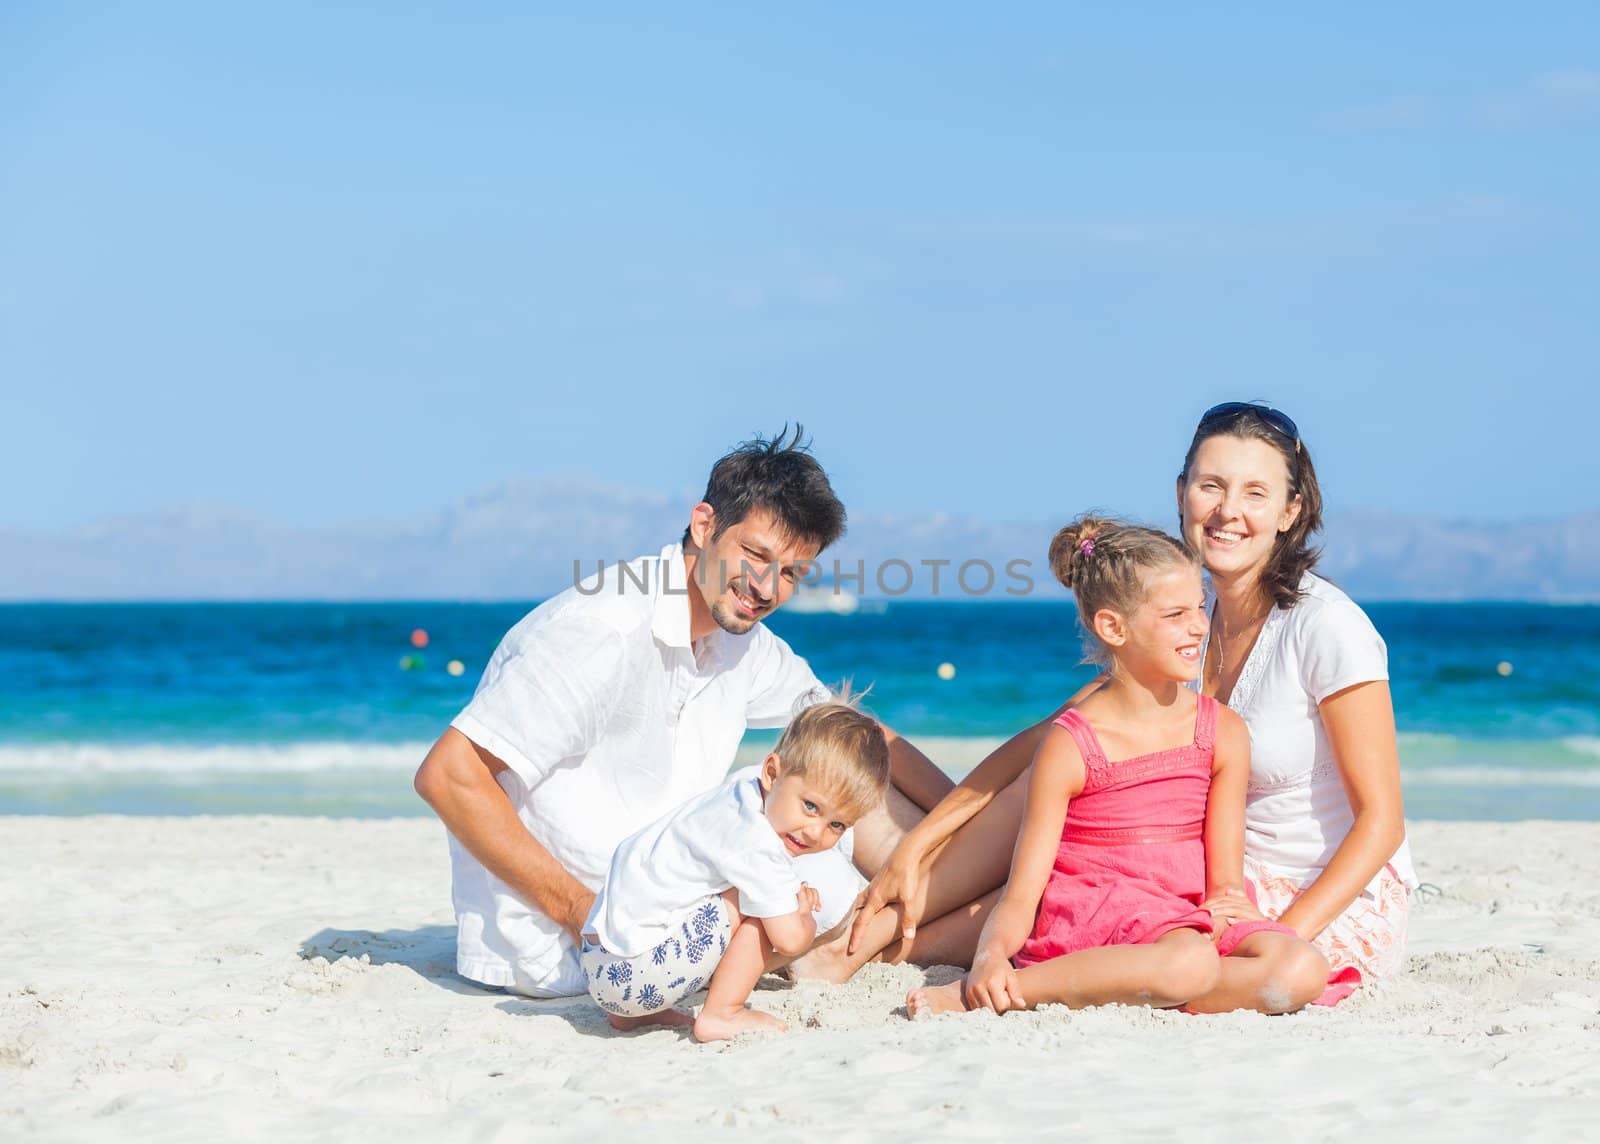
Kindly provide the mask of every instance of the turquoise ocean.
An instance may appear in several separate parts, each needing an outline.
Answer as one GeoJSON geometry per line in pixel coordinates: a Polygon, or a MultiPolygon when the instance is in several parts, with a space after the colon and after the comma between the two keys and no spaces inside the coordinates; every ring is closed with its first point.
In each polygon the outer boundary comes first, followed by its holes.
{"type": "MultiPolygon", "coordinates": [[[[0,814],[291,814],[384,817],[427,814],[411,790],[411,775],[429,745],[467,700],[497,641],[531,604],[375,603],[0,605],[0,814]],[[418,628],[429,636],[420,651],[410,641],[418,628]]],[[[1600,820],[1600,606],[1373,603],[1367,609],[1389,646],[1408,814],[1414,818],[1600,820]]],[[[770,626],[807,657],[824,681],[872,685],[868,706],[954,774],[962,774],[994,743],[1050,711],[1093,673],[1082,665],[1069,603],[893,602],[884,611],[847,615],[778,613],[770,626]]],[[[744,751],[754,753],[771,736],[752,735],[744,751]]]]}

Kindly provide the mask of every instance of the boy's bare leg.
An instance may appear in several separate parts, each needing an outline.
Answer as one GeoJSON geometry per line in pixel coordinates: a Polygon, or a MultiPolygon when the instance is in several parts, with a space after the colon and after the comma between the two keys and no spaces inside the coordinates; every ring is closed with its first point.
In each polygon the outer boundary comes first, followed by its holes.
{"type": "MultiPolygon", "coordinates": [[[[1079,951],[1020,969],[1017,976],[1028,1009],[1053,1002],[1077,1009],[1106,1003],[1167,1008],[1182,1006],[1215,988],[1219,973],[1218,958],[1208,936],[1190,928],[1170,932],[1150,944],[1111,946],[1079,951]]],[[[962,980],[944,986],[913,990],[907,997],[909,1016],[966,1010],[962,980]]]]}
{"type": "Polygon", "coordinates": [[[787,1025],[770,1014],[746,1008],[745,1003],[765,969],[773,950],[758,919],[741,918],[736,912],[737,921],[726,951],[713,973],[704,1005],[694,1021],[694,1037],[701,1042],[727,1039],[745,1032],[764,1031],[787,1032],[787,1025]]]}

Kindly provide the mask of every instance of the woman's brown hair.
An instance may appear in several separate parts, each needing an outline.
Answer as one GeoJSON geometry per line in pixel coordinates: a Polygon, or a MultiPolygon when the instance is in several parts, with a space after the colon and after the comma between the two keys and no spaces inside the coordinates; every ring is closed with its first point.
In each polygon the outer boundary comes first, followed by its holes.
{"type": "Polygon", "coordinates": [[[1288,501],[1300,500],[1299,512],[1290,527],[1277,535],[1272,552],[1259,580],[1262,590],[1279,608],[1290,609],[1304,596],[1300,581],[1316,566],[1322,551],[1310,543],[1312,536],[1322,530],[1323,499],[1311,456],[1297,430],[1293,437],[1263,416],[1260,408],[1242,403],[1231,405],[1226,413],[1201,420],[1194,434],[1178,479],[1186,482],[1198,451],[1205,441],[1221,436],[1263,441],[1272,446],[1284,460],[1289,477],[1288,501]]]}

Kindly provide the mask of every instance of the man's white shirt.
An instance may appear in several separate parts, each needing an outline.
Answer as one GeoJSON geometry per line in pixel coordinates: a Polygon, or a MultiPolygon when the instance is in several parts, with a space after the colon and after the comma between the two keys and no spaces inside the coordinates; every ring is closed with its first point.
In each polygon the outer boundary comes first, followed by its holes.
{"type": "MultiPolygon", "coordinates": [[[[784,727],[796,712],[829,695],[805,661],[760,623],[740,636],[715,629],[695,646],[690,640],[688,583],[681,546],[673,544],[656,556],[612,566],[540,605],[508,632],[487,665],[474,697],[451,725],[507,765],[498,780],[525,827],[586,887],[599,890],[617,843],[668,811],[724,781],[746,727],[784,727]]],[[[565,931],[490,873],[451,837],[453,897],[458,924],[457,969],[466,978],[536,994],[577,995],[586,989],[575,944],[565,931]]],[[[862,882],[849,865],[850,840],[829,851],[800,859],[807,880],[824,899],[818,929],[828,928],[842,918],[862,882]]]]}

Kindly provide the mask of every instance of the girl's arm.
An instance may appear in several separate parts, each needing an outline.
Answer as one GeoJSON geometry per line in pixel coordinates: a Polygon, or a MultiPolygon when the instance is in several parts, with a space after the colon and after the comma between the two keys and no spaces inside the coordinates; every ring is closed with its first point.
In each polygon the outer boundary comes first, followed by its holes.
{"type": "Polygon", "coordinates": [[[1205,860],[1205,896],[1208,901],[1226,895],[1243,895],[1244,809],[1250,762],[1248,728],[1240,717],[1225,707],[1219,707],[1211,784],[1208,793],[1204,834],[1205,860]]]}
{"type": "Polygon", "coordinates": [[[986,757],[966,778],[939,801],[928,815],[902,838],[865,893],[848,942],[852,953],[874,916],[893,901],[906,904],[902,932],[911,938],[920,919],[921,885],[928,864],[943,844],[1028,768],[1055,719],[1102,685],[1106,678],[1103,674],[1085,686],[1046,719],[1019,732],[986,757]]]}
{"type": "Polygon", "coordinates": [[[1396,733],[1389,684],[1385,681],[1371,681],[1353,686],[1326,697],[1318,707],[1356,821],[1324,870],[1287,909],[1280,920],[1308,940],[1313,939],[1360,895],[1404,841],[1405,831],[1396,733]]]}
{"type": "Polygon", "coordinates": [[[1046,733],[1033,761],[1022,825],[1014,850],[1011,873],[1000,899],[984,924],[965,988],[969,1007],[983,1006],[999,1012],[1023,1005],[1010,959],[1029,937],[1057,854],[1070,799],[1082,790],[1086,775],[1080,753],[1069,731],[1055,726],[1046,733]]]}

